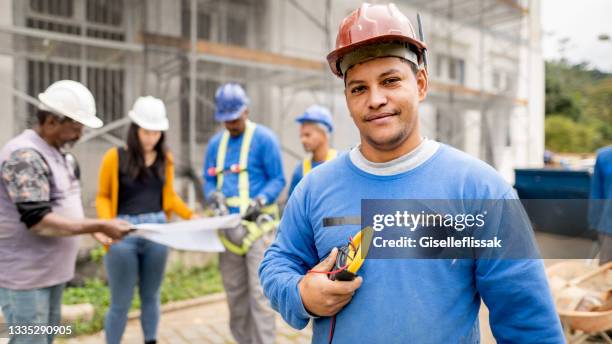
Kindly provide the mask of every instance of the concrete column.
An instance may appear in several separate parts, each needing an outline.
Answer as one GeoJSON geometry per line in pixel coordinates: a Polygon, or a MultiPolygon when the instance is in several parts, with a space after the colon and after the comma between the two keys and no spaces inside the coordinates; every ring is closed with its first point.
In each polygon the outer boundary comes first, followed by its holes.
{"type": "Polygon", "coordinates": [[[529,102],[528,106],[529,120],[530,125],[528,131],[529,138],[528,165],[535,167],[541,167],[543,163],[544,143],[545,139],[544,134],[544,117],[545,107],[544,103],[545,93],[544,63],[541,42],[541,8],[540,0],[533,0],[529,2],[530,6],[529,11],[529,42],[528,63],[529,68],[528,75],[530,88],[528,98],[529,102]]]}

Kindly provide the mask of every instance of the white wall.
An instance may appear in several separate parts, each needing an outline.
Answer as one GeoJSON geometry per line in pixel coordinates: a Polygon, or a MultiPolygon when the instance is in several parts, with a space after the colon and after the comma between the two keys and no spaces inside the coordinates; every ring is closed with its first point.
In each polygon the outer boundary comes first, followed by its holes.
{"type": "MultiPolygon", "coordinates": [[[[0,88],[0,109],[2,109],[2,113],[0,116],[2,123],[0,126],[0,146],[4,145],[15,133],[14,97],[11,91],[14,85],[14,58],[6,55],[0,55],[0,79],[4,85],[4,87],[0,88]]],[[[13,21],[13,1],[0,1],[0,25],[12,25],[13,21]]]]}

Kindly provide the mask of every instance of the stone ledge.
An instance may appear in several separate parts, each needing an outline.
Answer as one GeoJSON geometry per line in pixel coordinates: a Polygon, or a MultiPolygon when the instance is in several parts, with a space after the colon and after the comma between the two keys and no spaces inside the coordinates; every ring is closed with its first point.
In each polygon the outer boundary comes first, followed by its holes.
{"type": "MultiPolygon", "coordinates": [[[[95,309],[93,305],[88,303],[82,303],[84,304],[62,305],[62,323],[68,324],[76,322],[77,320],[84,321],[91,321],[93,318],[95,309]]],[[[0,311],[0,323],[5,322],[3,314],[0,311]]]]}

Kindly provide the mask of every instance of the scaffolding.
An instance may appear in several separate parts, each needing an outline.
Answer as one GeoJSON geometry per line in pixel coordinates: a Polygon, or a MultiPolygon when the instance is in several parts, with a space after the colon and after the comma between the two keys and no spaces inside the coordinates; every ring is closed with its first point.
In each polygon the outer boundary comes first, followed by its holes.
{"type": "MultiPolygon", "coordinates": [[[[481,137],[479,157],[493,166],[498,166],[499,144],[496,139],[502,139],[501,145],[509,145],[510,133],[504,132],[498,133],[498,128],[510,129],[510,115],[517,106],[527,109],[528,99],[518,98],[518,84],[524,80],[529,86],[529,75],[520,75],[520,63],[526,63],[520,57],[521,47],[530,54],[529,9],[529,0],[409,0],[408,3],[421,11],[428,13],[433,34],[428,37],[428,45],[433,46],[438,56],[435,66],[430,67],[430,74],[434,75],[432,85],[434,102],[438,103],[438,110],[436,114],[436,138],[462,149],[461,144],[470,133],[457,126],[480,126],[481,137]],[[478,33],[477,38],[478,56],[471,56],[476,59],[478,79],[474,87],[466,87],[464,78],[467,58],[461,55],[466,53],[461,47],[457,48],[457,34],[463,29],[471,29],[478,33]],[[481,114],[475,119],[461,118],[460,114],[469,109],[475,109],[481,114]],[[439,79],[443,73],[440,69],[445,62],[449,64],[451,72],[448,78],[439,79]],[[505,60],[501,70],[497,70],[496,59],[505,60]],[[495,51],[504,53],[492,53],[492,37],[495,43],[495,51]]],[[[531,60],[528,54],[525,60],[531,60]]]]}
{"type": "MultiPolygon", "coordinates": [[[[305,1],[201,0],[165,1],[161,0],[12,0],[12,23],[0,23],[0,55],[13,57],[14,77],[9,87],[14,96],[16,118],[20,119],[15,132],[27,125],[26,119],[33,111],[34,97],[54,80],[65,78],[79,80],[91,88],[97,100],[99,112],[106,124],[103,129],[87,132],[81,143],[102,139],[116,145],[121,143],[122,127],[129,123],[124,117],[135,98],[144,94],[152,94],[163,99],[174,117],[172,123],[180,123],[171,142],[179,164],[198,171],[205,144],[218,127],[214,120],[214,90],[222,83],[232,81],[245,85],[250,96],[258,101],[252,103],[254,120],[266,124],[278,133],[285,155],[299,160],[302,154],[284,142],[295,137],[285,132],[295,100],[306,93],[315,101],[334,109],[342,95],[341,86],[328,71],[322,53],[317,57],[302,57],[286,54],[283,45],[274,47],[271,31],[292,32],[301,28],[280,24],[275,16],[289,12],[298,14],[309,26],[310,33],[319,43],[318,52],[331,51],[337,23],[331,20],[343,17],[345,9],[330,0],[305,1]]],[[[398,3],[426,14],[428,43],[435,53],[429,67],[432,76],[430,102],[437,106],[435,138],[461,147],[466,131],[458,129],[457,114],[467,109],[478,109],[482,114],[478,121],[481,128],[484,151],[481,157],[496,166],[493,121],[507,117],[514,107],[527,107],[528,101],[517,97],[517,76],[521,57],[512,53],[499,57],[508,61],[503,73],[495,70],[486,43],[495,38],[496,45],[505,44],[508,52],[517,52],[516,46],[528,45],[529,0],[405,0],[398,3]],[[473,70],[459,51],[455,51],[456,41],[455,32],[466,28],[479,32],[478,85],[474,87],[465,84],[466,70],[473,70]],[[493,74],[493,86],[489,87],[485,75],[493,74]]]]}

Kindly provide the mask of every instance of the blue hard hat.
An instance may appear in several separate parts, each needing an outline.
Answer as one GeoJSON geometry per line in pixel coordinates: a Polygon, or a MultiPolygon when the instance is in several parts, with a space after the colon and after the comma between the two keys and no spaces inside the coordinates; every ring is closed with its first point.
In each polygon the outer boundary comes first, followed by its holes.
{"type": "Polygon", "coordinates": [[[215,120],[221,122],[231,121],[239,118],[242,112],[248,104],[249,100],[243,88],[238,84],[232,83],[228,83],[221,86],[216,90],[215,97],[216,108],[215,111],[215,120]]]}
{"type": "Polygon", "coordinates": [[[313,105],[304,110],[306,111],[296,119],[298,123],[311,122],[319,123],[323,125],[327,128],[330,133],[333,131],[333,124],[331,114],[331,112],[325,107],[317,105],[313,105]]]}

